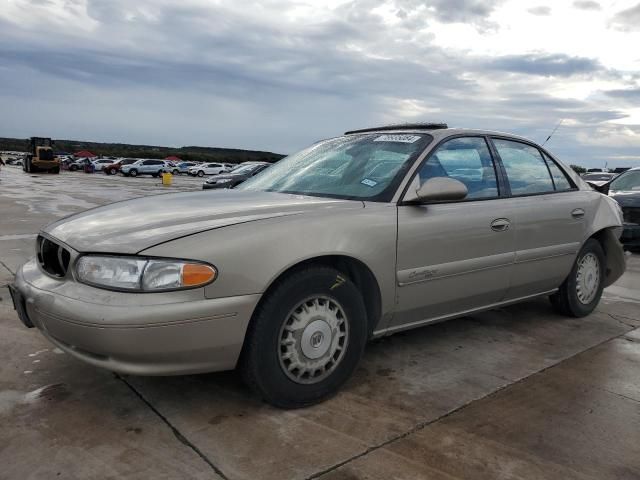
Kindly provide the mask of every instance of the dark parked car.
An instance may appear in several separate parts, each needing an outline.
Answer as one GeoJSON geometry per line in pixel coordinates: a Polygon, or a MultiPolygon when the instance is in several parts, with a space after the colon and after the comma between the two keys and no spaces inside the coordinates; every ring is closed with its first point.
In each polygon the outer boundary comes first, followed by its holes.
{"type": "Polygon", "coordinates": [[[203,185],[203,189],[211,189],[232,188],[240,184],[246,180],[267,168],[271,164],[266,162],[245,162],[230,172],[217,175],[207,180],[203,185]]]}
{"type": "Polygon", "coordinates": [[[611,197],[616,200],[622,209],[623,215],[623,232],[620,240],[626,249],[636,251],[640,251],[640,167],[636,167],[628,170],[621,174],[608,183],[599,188],[602,193],[606,193],[611,197]]]}

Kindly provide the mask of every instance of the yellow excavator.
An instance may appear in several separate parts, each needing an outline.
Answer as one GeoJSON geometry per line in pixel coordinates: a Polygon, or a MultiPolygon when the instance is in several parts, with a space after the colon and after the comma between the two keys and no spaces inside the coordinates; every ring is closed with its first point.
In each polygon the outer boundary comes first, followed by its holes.
{"type": "Polygon", "coordinates": [[[29,173],[44,171],[56,174],[60,173],[60,160],[55,157],[53,149],[53,143],[51,138],[41,137],[31,137],[28,141],[28,153],[23,161],[23,171],[29,173]]]}

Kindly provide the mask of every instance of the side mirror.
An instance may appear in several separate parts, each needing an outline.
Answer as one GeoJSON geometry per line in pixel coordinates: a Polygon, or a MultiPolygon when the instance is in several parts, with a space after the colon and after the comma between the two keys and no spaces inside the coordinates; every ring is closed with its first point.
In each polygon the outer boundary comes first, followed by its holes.
{"type": "Polygon", "coordinates": [[[466,186],[458,180],[448,177],[435,177],[429,179],[416,189],[414,189],[415,185],[413,182],[404,199],[405,202],[424,202],[447,201],[452,201],[463,200],[468,194],[468,190],[466,186]]]}

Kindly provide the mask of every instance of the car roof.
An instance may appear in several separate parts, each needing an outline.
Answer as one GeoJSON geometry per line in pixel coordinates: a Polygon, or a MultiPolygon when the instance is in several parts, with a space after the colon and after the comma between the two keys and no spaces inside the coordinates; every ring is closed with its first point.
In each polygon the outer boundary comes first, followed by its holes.
{"type": "Polygon", "coordinates": [[[348,135],[367,133],[428,133],[437,139],[443,138],[456,135],[488,135],[506,137],[537,145],[537,143],[525,137],[505,132],[480,129],[458,128],[450,128],[446,123],[409,123],[405,124],[396,124],[348,131],[343,134],[348,135]]]}

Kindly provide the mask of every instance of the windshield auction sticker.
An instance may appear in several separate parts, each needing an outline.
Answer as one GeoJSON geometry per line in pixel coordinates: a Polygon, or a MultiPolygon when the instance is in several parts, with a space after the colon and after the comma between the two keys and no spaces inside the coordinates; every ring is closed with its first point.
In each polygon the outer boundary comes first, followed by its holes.
{"type": "Polygon", "coordinates": [[[419,135],[395,134],[386,134],[377,137],[373,140],[376,142],[390,142],[409,143],[413,143],[421,138],[419,135]]]}

